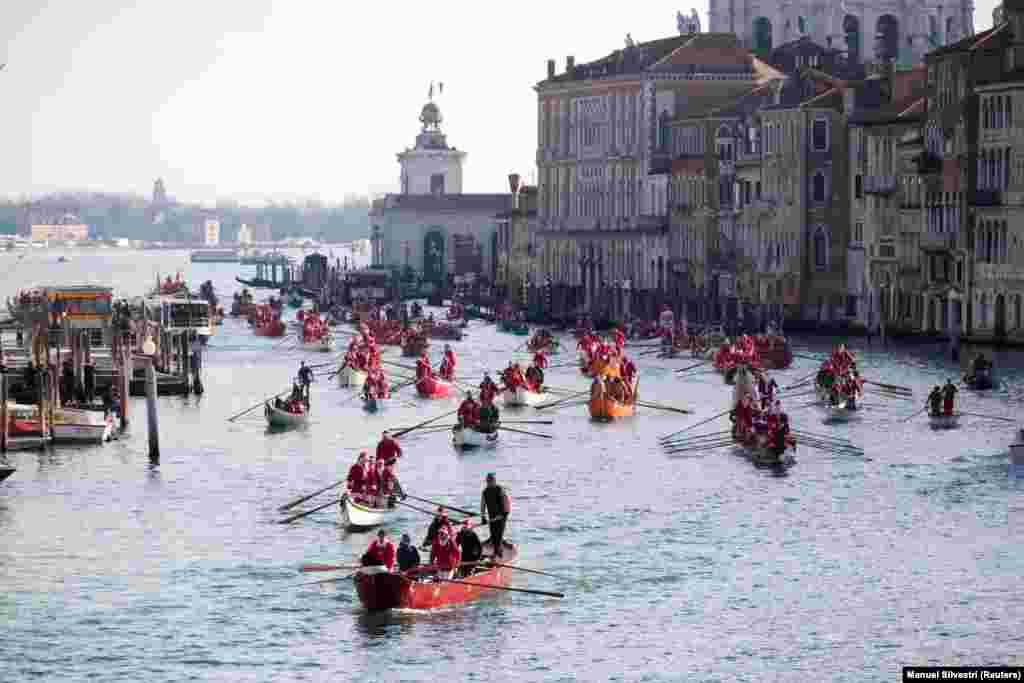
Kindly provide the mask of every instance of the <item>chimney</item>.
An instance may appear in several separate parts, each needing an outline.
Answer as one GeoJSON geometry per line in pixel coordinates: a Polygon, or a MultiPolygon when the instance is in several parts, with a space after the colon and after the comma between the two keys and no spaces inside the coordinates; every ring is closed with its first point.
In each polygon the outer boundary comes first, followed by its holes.
{"type": "Polygon", "coordinates": [[[553,79],[555,75],[555,59],[547,59],[547,79],[553,79]]]}
{"type": "Polygon", "coordinates": [[[575,63],[575,57],[571,55],[566,57],[566,70],[568,75],[572,76],[574,71],[575,63]]]}

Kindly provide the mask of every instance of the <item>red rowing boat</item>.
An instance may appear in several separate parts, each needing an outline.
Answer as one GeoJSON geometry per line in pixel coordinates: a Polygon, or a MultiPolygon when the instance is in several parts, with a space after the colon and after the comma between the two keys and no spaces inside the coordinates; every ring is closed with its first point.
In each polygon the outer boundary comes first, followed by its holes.
{"type": "MultiPolygon", "coordinates": [[[[411,578],[402,574],[388,572],[385,567],[364,567],[353,576],[360,601],[367,610],[408,609],[429,609],[466,603],[476,600],[491,592],[494,587],[508,586],[511,570],[505,567],[485,566],[475,573],[452,581],[438,581],[428,578],[422,580],[411,578]]],[[[513,563],[517,556],[517,549],[506,544],[501,562],[513,563]]],[[[484,544],[485,554],[491,545],[484,544]]]]}
{"type": "Polygon", "coordinates": [[[420,396],[426,398],[445,398],[451,395],[453,388],[451,383],[433,377],[430,377],[419,380],[416,384],[417,391],[420,396]]]}

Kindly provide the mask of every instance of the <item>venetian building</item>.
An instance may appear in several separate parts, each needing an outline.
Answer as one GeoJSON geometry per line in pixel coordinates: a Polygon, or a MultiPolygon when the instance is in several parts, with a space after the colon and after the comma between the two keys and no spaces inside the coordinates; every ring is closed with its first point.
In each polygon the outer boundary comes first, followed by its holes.
{"type": "Polygon", "coordinates": [[[709,0],[709,31],[735,33],[746,46],[764,56],[775,46],[805,36],[821,45],[847,51],[854,62],[865,61],[865,55],[872,55],[876,37],[884,44],[887,55],[900,67],[920,63],[927,52],[974,34],[973,19],[974,6],[971,0],[940,0],[929,2],[921,0],[849,0],[834,2],[814,0],[709,0]]]}
{"type": "Polygon", "coordinates": [[[450,284],[452,276],[482,276],[492,280],[495,270],[496,214],[512,209],[511,196],[505,193],[468,194],[463,192],[463,169],[466,153],[450,145],[441,127],[443,116],[431,90],[431,99],[422,107],[419,118],[421,127],[413,146],[397,154],[400,170],[400,192],[375,201],[371,209],[372,265],[414,271],[425,281],[440,287],[450,284]]]}

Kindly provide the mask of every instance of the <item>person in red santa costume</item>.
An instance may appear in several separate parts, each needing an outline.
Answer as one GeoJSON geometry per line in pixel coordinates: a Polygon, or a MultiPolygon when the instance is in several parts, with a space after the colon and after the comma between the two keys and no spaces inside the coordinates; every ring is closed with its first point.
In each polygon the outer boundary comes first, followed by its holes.
{"type": "Polygon", "coordinates": [[[365,492],[367,455],[365,451],[360,453],[356,462],[350,467],[346,478],[348,491],[352,495],[354,500],[362,500],[365,492]]]}
{"type": "Polygon", "coordinates": [[[450,579],[454,576],[455,571],[460,561],[460,551],[451,534],[450,527],[443,526],[438,529],[432,545],[430,563],[437,568],[439,577],[450,579]]]}
{"type": "Polygon", "coordinates": [[[372,541],[362,559],[363,566],[385,566],[389,572],[392,571],[394,565],[396,552],[394,545],[388,537],[387,533],[384,529],[380,529],[377,534],[377,538],[372,541]]]}
{"type": "Polygon", "coordinates": [[[548,367],[548,361],[543,351],[539,351],[533,355],[533,365],[543,370],[548,367]]]}
{"type": "Polygon", "coordinates": [[[444,351],[444,356],[439,369],[439,374],[442,379],[449,382],[454,380],[456,364],[456,357],[449,344],[445,344],[444,351]]]}
{"type": "Polygon", "coordinates": [[[376,458],[387,465],[392,465],[396,460],[402,456],[402,450],[400,445],[396,439],[390,435],[390,431],[383,431],[381,440],[378,444],[376,450],[376,458]]]}

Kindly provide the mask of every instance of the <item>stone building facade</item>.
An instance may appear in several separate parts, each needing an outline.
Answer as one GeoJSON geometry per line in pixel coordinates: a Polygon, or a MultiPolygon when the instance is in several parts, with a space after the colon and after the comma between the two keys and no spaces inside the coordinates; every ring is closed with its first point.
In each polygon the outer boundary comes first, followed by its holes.
{"type": "Polygon", "coordinates": [[[789,0],[782,2],[767,0],[709,0],[709,31],[735,33],[746,47],[765,57],[777,45],[805,37],[820,45],[841,50],[854,62],[862,62],[874,55],[876,44],[881,43],[885,58],[903,66],[919,64],[928,51],[957,41],[973,34],[973,3],[969,0],[940,0],[936,2],[881,0],[862,0],[858,2],[825,3],[818,0],[789,0]]]}
{"type": "Polygon", "coordinates": [[[425,281],[440,287],[448,284],[453,276],[472,274],[493,280],[496,262],[496,214],[512,209],[512,196],[507,194],[467,194],[462,192],[462,167],[466,154],[449,145],[441,128],[442,116],[437,104],[430,100],[422,109],[420,119],[422,126],[414,147],[399,153],[401,193],[387,195],[373,203],[370,211],[372,264],[404,270],[411,269],[425,281]]]}

